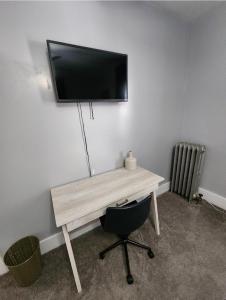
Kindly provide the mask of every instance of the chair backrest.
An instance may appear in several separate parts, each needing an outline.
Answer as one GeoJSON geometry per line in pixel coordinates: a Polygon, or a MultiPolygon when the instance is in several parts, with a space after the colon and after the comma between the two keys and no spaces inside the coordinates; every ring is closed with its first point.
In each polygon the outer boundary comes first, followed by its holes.
{"type": "Polygon", "coordinates": [[[135,204],[129,204],[125,206],[119,207],[111,207],[107,208],[106,213],[105,219],[103,227],[105,231],[114,233],[120,235],[124,235],[126,236],[138,228],[144,223],[147,218],[149,214],[150,208],[151,196],[147,197],[139,202],[135,202],[135,204]]]}

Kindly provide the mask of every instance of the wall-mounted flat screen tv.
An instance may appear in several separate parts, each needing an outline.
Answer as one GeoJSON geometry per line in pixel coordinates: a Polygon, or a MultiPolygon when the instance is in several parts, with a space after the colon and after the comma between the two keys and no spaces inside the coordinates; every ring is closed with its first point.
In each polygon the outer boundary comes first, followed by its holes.
{"type": "Polygon", "coordinates": [[[128,100],[127,65],[127,55],[101,50],[53,41],[47,39],[47,44],[52,76],[56,97],[58,102],[84,102],[109,101],[120,102],[128,100]]]}

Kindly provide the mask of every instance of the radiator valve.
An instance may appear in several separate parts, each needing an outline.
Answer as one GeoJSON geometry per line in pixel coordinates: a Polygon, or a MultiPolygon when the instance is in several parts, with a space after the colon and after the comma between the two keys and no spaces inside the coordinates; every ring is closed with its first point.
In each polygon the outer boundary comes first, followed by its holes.
{"type": "Polygon", "coordinates": [[[198,193],[197,193],[193,195],[193,200],[197,201],[196,202],[196,204],[200,203],[201,201],[202,203],[203,195],[204,194],[198,193]]]}

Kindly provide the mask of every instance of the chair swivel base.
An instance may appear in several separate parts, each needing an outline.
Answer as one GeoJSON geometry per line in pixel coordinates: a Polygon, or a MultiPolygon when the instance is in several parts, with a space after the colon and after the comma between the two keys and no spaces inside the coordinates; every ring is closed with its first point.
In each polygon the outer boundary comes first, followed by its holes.
{"type": "Polygon", "coordinates": [[[128,284],[132,284],[134,282],[133,277],[131,274],[129,260],[127,245],[128,244],[130,244],[134,246],[139,247],[143,249],[147,250],[147,251],[149,258],[154,258],[154,253],[153,253],[151,248],[147,246],[134,241],[127,238],[122,238],[118,241],[107,248],[103,251],[99,253],[99,257],[100,259],[104,259],[106,253],[111,250],[120,245],[123,245],[126,261],[127,275],[127,282],[128,284]]]}

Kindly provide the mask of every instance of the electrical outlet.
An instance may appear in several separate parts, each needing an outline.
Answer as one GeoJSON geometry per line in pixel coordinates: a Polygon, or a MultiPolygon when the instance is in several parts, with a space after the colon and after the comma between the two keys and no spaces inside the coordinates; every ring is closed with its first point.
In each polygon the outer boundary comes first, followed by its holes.
{"type": "Polygon", "coordinates": [[[92,175],[93,177],[95,174],[95,169],[93,167],[91,171],[92,175]]]}

